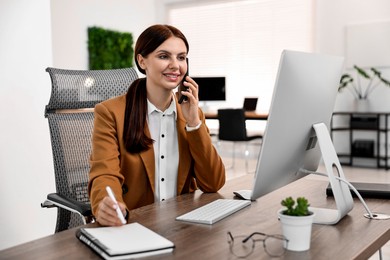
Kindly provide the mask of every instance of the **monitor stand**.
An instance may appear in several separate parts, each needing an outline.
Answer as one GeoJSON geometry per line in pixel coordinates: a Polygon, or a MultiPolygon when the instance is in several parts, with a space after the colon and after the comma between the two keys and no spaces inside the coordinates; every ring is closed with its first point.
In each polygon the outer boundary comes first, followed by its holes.
{"type": "Polygon", "coordinates": [[[310,207],[310,210],[316,214],[314,218],[314,223],[319,224],[337,224],[353,207],[353,199],[351,193],[347,184],[341,181],[336,179],[336,176],[341,179],[345,179],[343,171],[332,142],[327,128],[324,123],[318,123],[313,125],[318,141],[326,171],[334,196],[336,204],[336,209],[318,208],[310,207]]]}

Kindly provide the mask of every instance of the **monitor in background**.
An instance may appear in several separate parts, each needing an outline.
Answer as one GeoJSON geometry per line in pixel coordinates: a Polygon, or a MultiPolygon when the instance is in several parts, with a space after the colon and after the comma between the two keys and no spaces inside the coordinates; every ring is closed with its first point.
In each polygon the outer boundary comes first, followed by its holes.
{"type": "Polygon", "coordinates": [[[190,77],[195,80],[199,87],[199,91],[198,95],[199,97],[199,101],[225,101],[226,99],[226,78],[224,77],[190,77]]]}
{"type": "MultiPolygon", "coordinates": [[[[254,179],[252,191],[238,191],[237,195],[248,199],[249,194],[252,201],[260,197],[307,175],[317,170],[322,156],[329,161],[329,156],[325,157],[323,149],[328,150],[332,148],[335,156],[335,151],[328,132],[320,134],[312,126],[321,125],[320,130],[328,129],[334,106],[343,64],[343,58],[330,56],[292,51],[283,51],[281,57],[268,119],[254,179]],[[319,143],[325,139],[325,143],[320,148],[319,143]]],[[[339,197],[336,201],[337,207],[342,207],[344,211],[329,209],[320,209],[321,212],[316,212],[315,223],[334,224],[352,209],[353,201],[347,185],[338,181],[331,180],[334,192],[336,188],[339,197]]],[[[331,159],[331,165],[339,165],[337,157],[331,159]]],[[[341,167],[338,169],[340,177],[344,177],[341,167]]],[[[334,179],[333,170],[329,177],[334,179]]]]}
{"type": "Polygon", "coordinates": [[[245,111],[255,111],[257,107],[258,98],[252,98],[246,97],[245,99],[244,97],[244,102],[243,107],[245,111]]]}

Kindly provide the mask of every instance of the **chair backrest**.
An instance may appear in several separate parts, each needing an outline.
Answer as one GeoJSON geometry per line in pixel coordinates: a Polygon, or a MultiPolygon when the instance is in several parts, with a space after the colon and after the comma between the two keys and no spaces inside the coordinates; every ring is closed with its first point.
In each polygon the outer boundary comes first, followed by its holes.
{"type": "Polygon", "coordinates": [[[247,141],[247,135],[245,117],[245,113],[244,109],[232,109],[218,109],[219,131],[218,137],[220,140],[233,141],[247,141]]]}
{"type": "MultiPolygon", "coordinates": [[[[130,68],[109,70],[97,70],[93,71],[85,70],[66,70],[54,68],[47,68],[46,71],[50,74],[52,85],[51,97],[45,111],[45,115],[48,119],[50,131],[53,156],[56,187],[56,192],[69,198],[79,201],[89,203],[89,199],[87,193],[87,187],[89,171],[90,167],[89,162],[91,151],[91,142],[93,127],[94,116],[93,109],[96,104],[105,100],[125,93],[133,81],[138,78],[137,74],[134,68],[130,68]]],[[[56,232],[83,224],[81,219],[74,213],[59,208],[58,212],[56,232]]]]}

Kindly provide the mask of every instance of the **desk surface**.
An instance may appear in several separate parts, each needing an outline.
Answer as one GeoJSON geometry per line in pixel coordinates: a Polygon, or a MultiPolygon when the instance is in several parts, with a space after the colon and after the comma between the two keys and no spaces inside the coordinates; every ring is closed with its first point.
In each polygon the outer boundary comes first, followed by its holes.
{"type": "MultiPolygon", "coordinates": [[[[267,120],[268,118],[268,113],[259,113],[255,111],[246,111],[245,114],[246,119],[249,120],[267,120]]],[[[209,111],[205,112],[204,110],[204,112],[206,119],[218,119],[218,115],[217,111],[209,111]]]]}
{"type": "MultiPolygon", "coordinates": [[[[281,234],[281,226],[277,218],[276,212],[280,207],[279,202],[288,195],[295,197],[300,196],[306,196],[314,207],[334,207],[335,203],[332,197],[326,198],[325,191],[328,181],[313,179],[306,177],[280,189],[260,198],[250,206],[212,225],[192,224],[176,221],[175,217],[218,198],[233,198],[232,190],[251,188],[253,175],[247,175],[229,181],[219,193],[204,194],[200,192],[185,195],[159,203],[150,205],[134,210],[130,214],[131,221],[137,221],[174,242],[176,247],[172,254],[160,255],[150,259],[235,259],[230,253],[226,238],[227,231],[231,231],[234,235],[249,234],[255,231],[259,231],[271,234],[281,234]]],[[[359,201],[355,200],[354,209],[336,225],[313,225],[311,249],[305,252],[287,252],[282,259],[367,259],[390,239],[390,221],[369,220],[363,217],[364,208],[359,201]]],[[[43,238],[1,251],[0,255],[2,259],[100,259],[92,251],[75,237],[76,228],[43,238]]],[[[390,207],[387,200],[367,199],[367,204],[372,211],[389,213],[390,207]]],[[[269,259],[261,244],[257,244],[254,253],[246,259],[269,259]]],[[[90,224],[91,227],[98,224],[90,224]]]]}

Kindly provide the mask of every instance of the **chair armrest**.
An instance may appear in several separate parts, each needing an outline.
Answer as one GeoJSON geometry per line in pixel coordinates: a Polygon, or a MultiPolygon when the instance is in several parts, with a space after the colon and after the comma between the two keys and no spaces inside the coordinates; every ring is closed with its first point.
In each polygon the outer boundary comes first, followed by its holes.
{"type": "Polygon", "coordinates": [[[51,207],[56,206],[75,212],[77,212],[82,215],[86,217],[91,216],[92,214],[91,208],[90,204],[84,203],[85,202],[80,202],[57,193],[51,193],[47,195],[47,200],[43,203],[41,203],[41,207],[51,207]]]}

